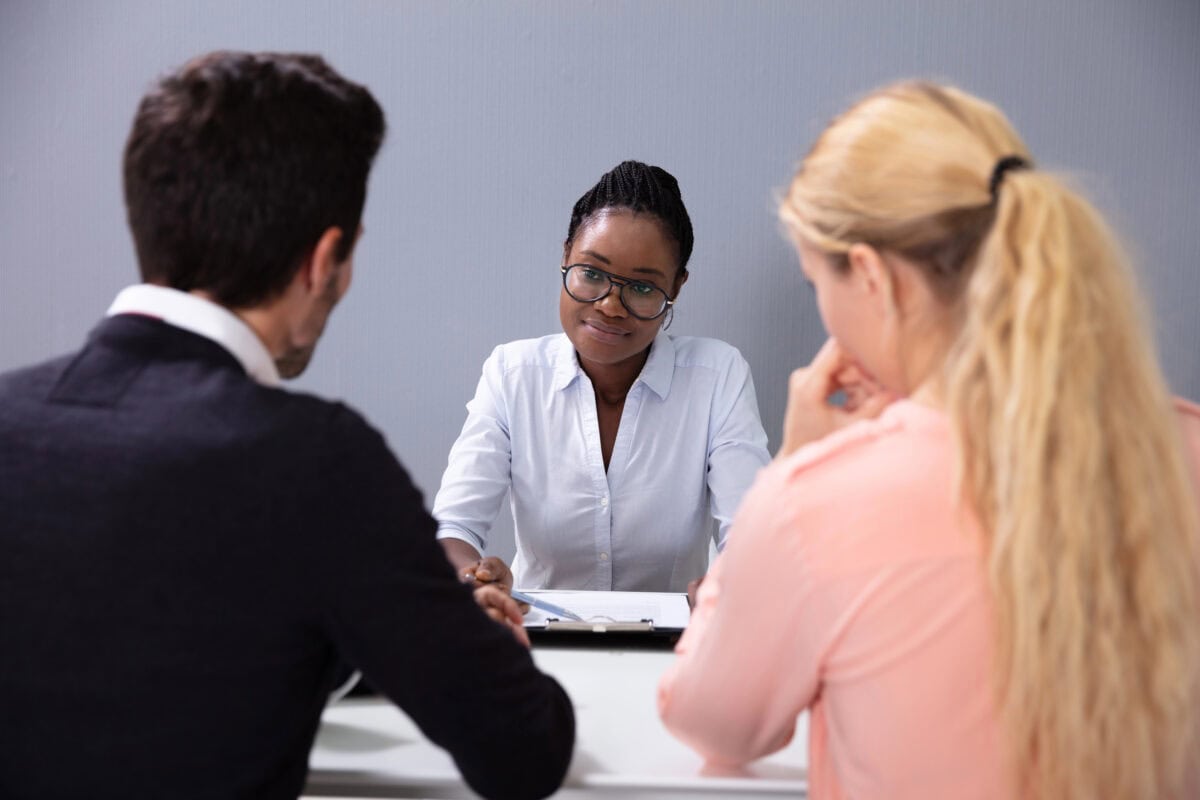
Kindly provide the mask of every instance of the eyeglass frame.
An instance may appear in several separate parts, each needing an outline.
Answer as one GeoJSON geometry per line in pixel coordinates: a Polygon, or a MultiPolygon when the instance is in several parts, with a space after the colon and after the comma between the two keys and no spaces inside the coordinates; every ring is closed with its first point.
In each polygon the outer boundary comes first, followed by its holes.
{"type": "Polygon", "coordinates": [[[610,273],[591,264],[582,263],[560,265],[564,290],[576,302],[592,304],[600,302],[610,295],[614,287],[619,287],[618,298],[622,306],[635,318],[642,321],[652,321],[660,318],[671,309],[675,301],[665,290],[647,281],[630,280],[610,273]],[[567,272],[576,267],[581,267],[596,271],[605,276],[609,282],[608,288],[604,294],[592,300],[583,300],[576,297],[567,286],[567,272]],[[664,305],[658,313],[651,317],[644,317],[634,311],[625,300],[623,293],[624,286],[637,285],[646,286],[657,291],[666,298],[664,305]]]}

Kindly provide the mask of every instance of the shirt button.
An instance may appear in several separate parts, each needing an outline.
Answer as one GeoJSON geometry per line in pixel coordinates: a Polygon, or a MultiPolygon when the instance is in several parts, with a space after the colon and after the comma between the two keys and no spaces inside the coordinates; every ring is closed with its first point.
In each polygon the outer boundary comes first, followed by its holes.
{"type": "Polygon", "coordinates": [[[601,553],[600,554],[600,560],[603,561],[608,561],[609,556],[607,552],[603,552],[601,553]]]}
{"type": "Polygon", "coordinates": [[[602,507],[607,507],[609,503],[609,499],[606,497],[602,497],[600,503],[602,507]]]}

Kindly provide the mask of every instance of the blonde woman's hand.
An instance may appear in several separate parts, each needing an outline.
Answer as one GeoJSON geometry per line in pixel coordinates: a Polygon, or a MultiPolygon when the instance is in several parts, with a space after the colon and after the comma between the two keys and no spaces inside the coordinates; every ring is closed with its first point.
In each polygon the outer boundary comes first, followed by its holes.
{"type": "Polygon", "coordinates": [[[821,438],[856,421],[878,416],[896,397],[872,379],[843,351],[834,339],[829,338],[808,366],[794,370],[789,379],[788,401],[783,428],[783,442],[776,457],[787,456],[803,445],[821,438]],[[839,406],[829,400],[840,391],[845,395],[845,402],[839,406]]]}

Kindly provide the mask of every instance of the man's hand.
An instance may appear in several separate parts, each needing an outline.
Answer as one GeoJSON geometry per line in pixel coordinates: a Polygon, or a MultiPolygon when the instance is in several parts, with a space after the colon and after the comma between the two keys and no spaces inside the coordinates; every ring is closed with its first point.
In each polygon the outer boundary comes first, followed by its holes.
{"type": "Polygon", "coordinates": [[[527,647],[531,645],[523,624],[523,615],[529,607],[514,600],[510,595],[514,578],[507,564],[497,556],[482,557],[474,547],[458,539],[447,538],[440,541],[448,559],[455,569],[460,579],[473,587],[475,600],[489,617],[501,624],[508,626],[517,640],[527,647]]]}
{"type": "Polygon", "coordinates": [[[783,443],[776,457],[787,456],[803,445],[821,438],[858,420],[877,417],[896,397],[867,375],[842,349],[832,337],[823,346],[809,366],[795,370],[789,378],[789,394],[783,429],[783,443]],[[840,406],[831,403],[830,398],[839,391],[844,393],[847,402],[840,406]]]}
{"type": "Polygon", "coordinates": [[[500,585],[490,583],[477,586],[474,591],[475,600],[487,615],[495,621],[508,627],[517,641],[526,647],[530,647],[530,639],[524,627],[522,606],[508,594],[508,589],[500,585]]]}

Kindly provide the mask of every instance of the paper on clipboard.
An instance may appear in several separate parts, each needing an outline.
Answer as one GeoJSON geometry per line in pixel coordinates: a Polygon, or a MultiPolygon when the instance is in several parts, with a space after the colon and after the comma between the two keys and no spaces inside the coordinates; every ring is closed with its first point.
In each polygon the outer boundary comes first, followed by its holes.
{"type": "MultiPolygon", "coordinates": [[[[523,590],[527,594],[540,597],[555,605],[574,612],[588,622],[621,624],[651,621],[655,630],[681,630],[686,627],[690,613],[685,593],[631,592],[566,590],[523,590]]],[[[545,628],[556,616],[537,608],[531,608],[524,618],[525,628],[545,628]]]]}

